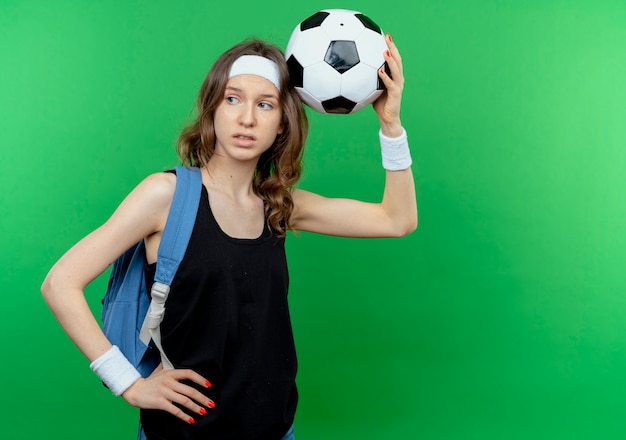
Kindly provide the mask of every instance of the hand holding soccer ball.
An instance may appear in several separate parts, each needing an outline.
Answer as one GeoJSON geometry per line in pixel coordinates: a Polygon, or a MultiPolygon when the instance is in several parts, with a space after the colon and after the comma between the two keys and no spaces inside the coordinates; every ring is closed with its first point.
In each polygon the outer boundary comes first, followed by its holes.
{"type": "Polygon", "coordinates": [[[390,137],[395,137],[401,135],[400,111],[402,94],[404,85],[404,80],[401,56],[389,33],[386,38],[389,49],[385,54],[386,62],[392,75],[389,76],[386,69],[378,73],[384,84],[386,89],[382,95],[374,102],[373,106],[378,116],[383,132],[390,137]]]}

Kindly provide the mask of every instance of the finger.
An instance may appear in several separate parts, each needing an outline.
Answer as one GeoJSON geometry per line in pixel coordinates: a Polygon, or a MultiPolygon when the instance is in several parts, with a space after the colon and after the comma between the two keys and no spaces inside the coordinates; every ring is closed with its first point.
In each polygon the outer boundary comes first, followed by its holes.
{"type": "Polygon", "coordinates": [[[214,408],[215,404],[212,400],[196,392],[194,393],[192,388],[188,387],[182,392],[174,392],[168,395],[169,400],[173,403],[175,403],[178,408],[182,410],[189,410],[189,412],[201,415],[207,415],[207,408],[214,408]]]}
{"type": "Polygon", "coordinates": [[[402,71],[402,58],[398,49],[390,34],[389,33],[385,36],[385,40],[389,49],[391,55],[398,64],[398,65],[402,71]]]}
{"type": "Polygon", "coordinates": [[[390,77],[400,85],[402,85],[404,81],[403,73],[401,64],[399,62],[394,56],[388,48],[383,54],[384,59],[389,68],[390,73],[391,73],[390,77]]]}
{"type": "MultiPolygon", "coordinates": [[[[195,419],[182,409],[186,406],[189,407],[189,399],[172,389],[179,383],[170,376],[164,374],[163,377],[155,379],[161,383],[152,391],[158,390],[159,397],[155,396],[151,398],[145,394],[143,395],[149,399],[143,402],[144,404],[140,405],[141,408],[150,409],[157,409],[165,411],[180,419],[182,421],[189,424],[195,424],[195,419]]],[[[190,410],[199,414],[204,413],[197,404],[190,410]]]]}
{"type": "Polygon", "coordinates": [[[215,402],[199,391],[192,387],[179,382],[176,382],[174,387],[172,388],[175,393],[177,393],[177,402],[195,412],[202,415],[206,414],[206,408],[212,409],[216,406],[215,402]]]}
{"type": "Polygon", "coordinates": [[[184,412],[181,408],[177,406],[172,402],[167,402],[162,409],[178,418],[184,422],[190,424],[195,424],[195,419],[191,416],[184,412]]]}
{"type": "MultiPolygon", "coordinates": [[[[159,387],[161,396],[160,400],[159,407],[166,410],[171,410],[170,402],[174,402],[196,414],[205,415],[207,412],[207,408],[213,408],[216,406],[214,402],[201,392],[193,387],[180,382],[183,380],[191,381],[192,377],[204,387],[208,388],[206,379],[203,381],[198,378],[204,378],[191,370],[167,370],[163,370],[153,379],[161,383],[159,387]]],[[[177,410],[175,415],[181,418],[184,417],[177,410]]]]}
{"type": "Polygon", "coordinates": [[[175,370],[170,370],[174,376],[178,381],[183,380],[188,380],[197,384],[205,388],[212,388],[212,383],[201,375],[194,371],[190,369],[177,369],[175,370]]]}
{"type": "Polygon", "coordinates": [[[402,86],[404,82],[402,60],[396,48],[393,45],[385,51],[383,55],[385,62],[388,67],[388,72],[390,72],[390,77],[402,86]]]}
{"type": "Polygon", "coordinates": [[[393,86],[393,81],[385,71],[383,67],[378,70],[378,75],[380,79],[381,79],[387,90],[391,87],[393,86]]]}
{"type": "Polygon", "coordinates": [[[142,384],[145,388],[139,393],[141,400],[134,402],[136,406],[149,409],[160,409],[168,412],[187,423],[194,424],[195,420],[190,414],[206,415],[208,408],[214,408],[216,403],[192,386],[180,382],[180,380],[195,383],[204,388],[208,388],[212,385],[202,376],[189,369],[178,370],[174,369],[161,369],[152,374],[149,381],[144,380],[142,384]]]}
{"type": "Polygon", "coordinates": [[[379,76],[383,82],[386,88],[392,93],[401,93],[402,88],[404,83],[404,78],[400,69],[390,53],[388,49],[383,55],[388,67],[391,74],[389,75],[383,68],[379,69],[379,76]]]}

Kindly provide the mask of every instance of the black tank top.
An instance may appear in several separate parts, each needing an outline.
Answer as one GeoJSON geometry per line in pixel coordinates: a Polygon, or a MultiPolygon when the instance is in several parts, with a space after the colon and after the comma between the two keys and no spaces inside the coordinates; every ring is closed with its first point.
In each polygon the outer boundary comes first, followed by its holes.
{"type": "MultiPolygon", "coordinates": [[[[193,414],[196,424],[190,425],[163,411],[141,410],[141,422],[149,439],[177,440],[190,439],[233,440],[280,440],[293,423],[297,402],[296,375],[297,363],[287,299],[288,273],[283,238],[277,237],[266,224],[261,236],[255,239],[239,239],[230,237],[221,230],[210,209],[207,190],[203,187],[198,213],[188,248],[172,284],[161,329],[163,348],[175,368],[191,368],[207,378],[214,385],[209,390],[193,385],[213,400],[217,405],[204,416],[193,414]]],[[[149,287],[154,280],[155,265],[146,265],[146,280],[149,287]]]]}

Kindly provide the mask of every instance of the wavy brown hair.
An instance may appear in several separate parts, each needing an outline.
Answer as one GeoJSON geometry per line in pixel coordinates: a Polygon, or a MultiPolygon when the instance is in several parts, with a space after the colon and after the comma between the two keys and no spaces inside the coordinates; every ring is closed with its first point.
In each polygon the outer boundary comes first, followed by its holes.
{"type": "Polygon", "coordinates": [[[280,88],[279,99],[282,111],[282,133],[277,136],[273,144],[259,159],[253,180],[253,191],[264,200],[266,218],[270,227],[283,237],[290,226],[290,219],[293,209],[292,187],[298,182],[302,171],[301,164],[304,145],[308,131],[308,121],[301,100],[289,80],[288,68],[282,51],[277,47],[261,40],[255,39],[240,43],[227,51],[217,60],[207,75],[202,85],[197,99],[195,120],[181,131],[177,144],[177,151],[183,165],[205,167],[214,153],[216,139],[214,123],[215,111],[223,99],[231,67],[234,61],[243,55],[258,55],[274,61],[278,66],[280,78],[280,88]]]}

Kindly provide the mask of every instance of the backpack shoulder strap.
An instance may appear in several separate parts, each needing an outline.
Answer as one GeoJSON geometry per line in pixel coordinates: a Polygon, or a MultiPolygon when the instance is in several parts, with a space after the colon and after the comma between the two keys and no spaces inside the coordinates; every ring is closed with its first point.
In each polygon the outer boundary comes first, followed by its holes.
{"type": "Polygon", "coordinates": [[[159,327],[165,313],[165,303],[169,294],[171,283],[186,251],[193,228],[197,214],[202,186],[202,180],[200,170],[194,167],[190,168],[178,166],[176,170],[176,188],[157,254],[155,281],[151,289],[151,302],[140,332],[140,339],[147,345],[152,338],[160,352],[164,368],[173,368],[162,349],[161,344],[159,327]]]}
{"type": "Polygon", "coordinates": [[[201,174],[199,168],[190,168],[179,166],[176,170],[176,186],[173,199],[158,249],[157,263],[155,280],[166,285],[170,285],[186,251],[196,218],[202,186],[201,174]]]}

